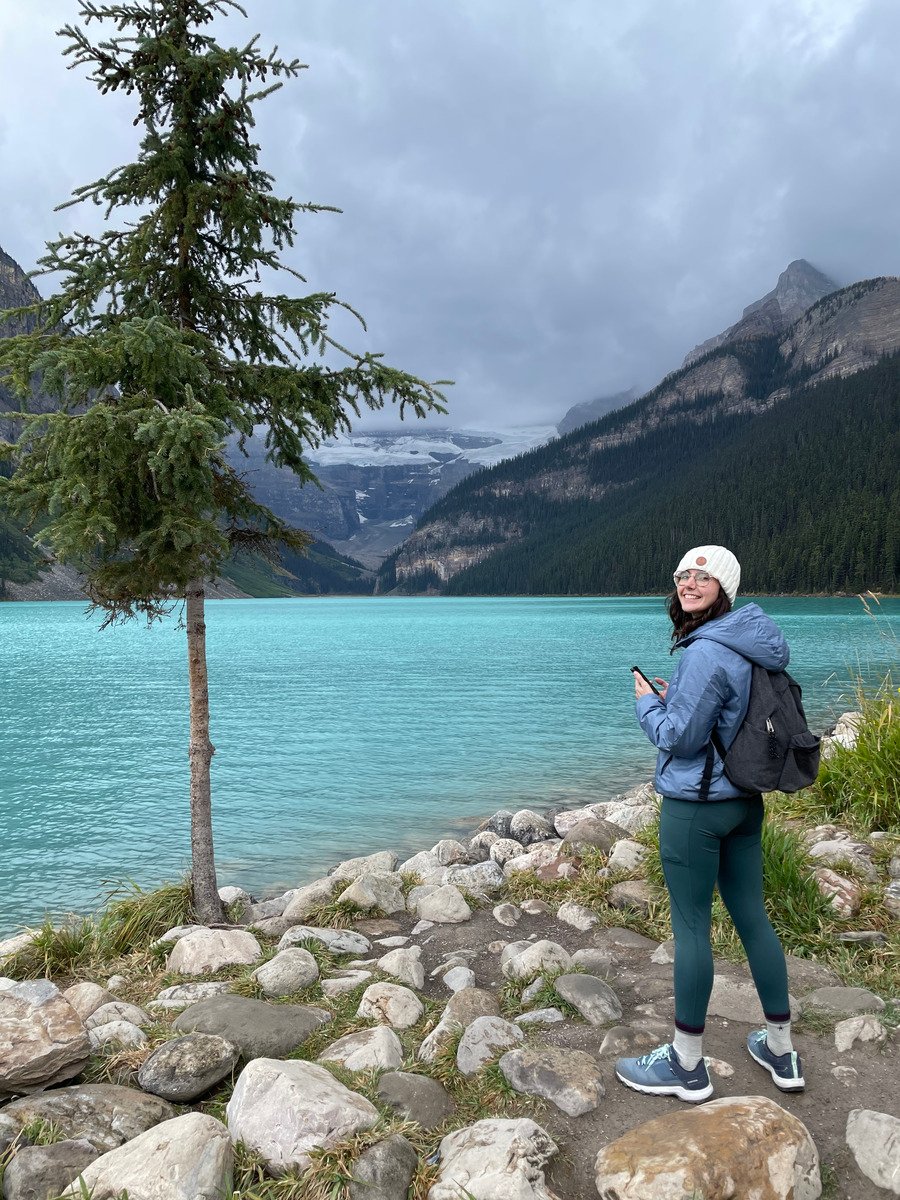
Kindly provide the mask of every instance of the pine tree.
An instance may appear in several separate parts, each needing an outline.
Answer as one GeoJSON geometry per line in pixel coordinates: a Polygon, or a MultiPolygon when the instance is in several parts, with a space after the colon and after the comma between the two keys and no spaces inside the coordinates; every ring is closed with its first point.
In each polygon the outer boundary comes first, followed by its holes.
{"type": "Polygon", "coordinates": [[[380,408],[390,399],[419,416],[443,410],[439,388],[385,364],[380,355],[351,353],[328,335],[328,319],[342,302],[329,292],[298,296],[264,292],[261,281],[285,272],[294,291],[304,279],[281,259],[293,242],[297,219],[326,207],[277,197],[252,137],[254,106],[303,69],[302,64],[259,51],[257,36],[240,48],[219,45],[208,28],[216,18],[240,7],[232,0],[134,0],[102,4],[81,0],[83,28],[69,25],[60,31],[73,66],[84,68],[102,93],[119,92],[135,100],[142,136],[138,158],[74,192],[66,206],[88,201],[105,208],[106,224],[99,235],[72,233],[49,243],[40,267],[63,277],[58,293],[22,312],[36,318],[31,332],[0,342],[0,371],[24,398],[36,370],[61,407],[51,415],[24,414],[19,440],[7,449],[16,470],[4,489],[15,511],[46,519],[41,538],[62,560],[76,560],[86,573],[90,598],[109,621],[160,614],[184,598],[190,685],[190,789],[194,902],[198,919],[222,920],[213,855],[210,783],[210,742],[204,602],[206,584],[235,549],[270,552],[277,543],[301,549],[307,539],[256,502],[223,453],[226,436],[235,435],[240,443],[263,426],[269,460],[308,481],[314,478],[303,454],[350,424],[362,407],[380,408]],[[93,41],[85,30],[95,23],[102,32],[93,41]]]}

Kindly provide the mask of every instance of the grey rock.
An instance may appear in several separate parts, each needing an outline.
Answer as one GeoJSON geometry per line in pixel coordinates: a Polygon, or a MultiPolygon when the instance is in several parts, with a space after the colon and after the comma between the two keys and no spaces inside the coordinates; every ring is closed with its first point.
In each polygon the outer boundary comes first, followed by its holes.
{"type": "Polygon", "coordinates": [[[900,852],[893,855],[889,863],[888,871],[889,877],[893,880],[900,880],[900,852]]]}
{"type": "Polygon", "coordinates": [[[351,904],[358,909],[368,912],[376,911],[387,915],[405,911],[406,906],[401,875],[396,872],[366,872],[357,876],[337,897],[340,902],[351,904]]]}
{"type": "Polygon", "coordinates": [[[340,879],[332,877],[318,880],[295,890],[283,912],[282,917],[295,923],[302,922],[318,909],[329,903],[333,898],[335,892],[340,885],[340,879]]]}
{"type": "Polygon", "coordinates": [[[849,944],[860,944],[883,945],[887,943],[887,938],[883,931],[877,930],[859,930],[842,932],[837,935],[837,940],[849,944]]]}
{"type": "Polygon", "coordinates": [[[398,874],[413,874],[418,876],[423,884],[439,886],[445,882],[446,868],[432,851],[421,851],[398,866],[398,874]]]}
{"type": "Polygon", "coordinates": [[[644,880],[627,880],[622,882],[614,884],[610,889],[607,896],[608,903],[613,907],[619,909],[631,909],[644,914],[649,914],[653,904],[660,898],[654,888],[644,880]]]}
{"type": "Polygon", "coordinates": [[[126,977],[120,974],[114,974],[107,979],[106,987],[110,993],[118,993],[126,989],[128,985],[128,981],[126,977]]]}
{"type": "Polygon", "coordinates": [[[830,1013],[847,1014],[879,1012],[884,1009],[885,1003],[881,998],[867,989],[851,987],[822,987],[808,993],[804,1000],[804,1008],[811,1008],[830,1013]]]}
{"type": "Polygon", "coordinates": [[[321,989],[324,995],[330,998],[334,998],[354,990],[372,977],[372,972],[364,969],[344,971],[339,975],[321,980],[321,989]]]}
{"type": "Polygon", "coordinates": [[[400,1066],[403,1060],[403,1051],[401,1043],[392,1029],[382,1025],[348,1034],[329,1045],[319,1056],[318,1062],[337,1062],[350,1071],[376,1070],[394,1070],[400,1066]]]}
{"type": "Polygon", "coordinates": [[[416,994],[408,988],[404,986],[381,982],[370,985],[363,993],[357,1013],[359,1017],[372,1019],[397,1028],[406,1029],[417,1023],[424,1014],[424,1007],[416,994]]]}
{"type": "Polygon", "coordinates": [[[505,886],[505,879],[502,869],[490,859],[486,861],[466,866],[455,866],[447,868],[446,882],[475,895],[493,895],[505,886]]]}
{"type": "Polygon", "coordinates": [[[862,1173],[878,1187],[882,1188],[896,1196],[900,1196],[900,1119],[889,1114],[871,1110],[855,1109],[849,1113],[846,1129],[847,1143],[862,1173]]]}
{"type": "Polygon", "coordinates": [[[531,916],[546,915],[551,911],[549,905],[541,899],[527,899],[521,902],[520,907],[523,913],[531,916]]]}
{"type": "Polygon", "coordinates": [[[514,1018],[515,1023],[524,1026],[544,1026],[563,1022],[565,1018],[564,1014],[556,1007],[547,1007],[526,1012],[514,1018]]]}
{"type": "Polygon", "coordinates": [[[509,837],[510,825],[514,814],[509,810],[501,809],[496,812],[483,823],[482,830],[496,833],[499,837],[504,838],[509,837]]]}
{"type": "Polygon", "coordinates": [[[176,1115],[170,1103],[135,1089],[111,1084],[83,1084],[55,1089],[13,1101],[3,1109],[3,1116],[17,1122],[20,1127],[38,1119],[53,1123],[67,1139],[87,1139],[100,1153],[106,1153],[176,1115]]]}
{"type": "Polygon", "coordinates": [[[502,868],[512,859],[522,854],[525,848],[521,843],[511,838],[502,838],[496,840],[489,849],[489,858],[502,868]]]}
{"type": "Polygon", "coordinates": [[[507,979],[524,979],[536,974],[542,974],[562,969],[567,970],[573,961],[567,951],[556,942],[543,939],[532,943],[513,943],[501,954],[501,970],[507,979]]]}
{"type": "Polygon", "coordinates": [[[870,1014],[848,1018],[840,1022],[835,1026],[834,1035],[835,1046],[839,1052],[844,1052],[851,1048],[855,1042],[866,1042],[883,1043],[887,1036],[887,1031],[884,1025],[876,1018],[870,1014]]]}
{"type": "Polygon", "coordinates": [[[423,919],[440,924],[456,924],[469,920],[472,914],[472,910],[457,886],[447,882],[444,886],[415,888],[409,893],[408,904],[411,912],[423,919]]]}
{"type": "Polygon", "coordinates": [[[474,972],[467,966],[459,965],[453,967],[443,975],[442,982],[450,991],[455,992],[476,987],[476,978],[474,972]]]}
{"type": "Polygon", "coordinates": [[[112,1001],[97,1008],[85,1021],[86,1028],[90,1030],[112,1022],[128,1022],[141,1028],[151,1024],[151,1018],[144,1010],[137,1006],[123,1001],[112,1001]]]}
{"type": "Polygon", "coordinates": [[[844,863],[848,864],[864,878],[870,882],[876,882],[879,874],[870,859],[871,847],[865,844],[841,839],[833,841],[815,843],[808,850],[810,857],[824,864],[840,867],[844,863]]]}
{"type": "Polygon", "coordinates": [[[498,840],[498,835],[490,830],[483,830],[470,839],[467,848],[469,862],[474,863],[485,861],[489,856],[490,847],[494,841],[498,840]]]}
{"type": "Polygon", "coordinates": [[[320,1011],[306,1006],[270,1003],[233,995],[222,995],[198,1002],[181,1013],[173,1025],[180,1032],[200,1032],[216,1035],[237,1046],[243,1059],[263,1057],[284,1058],[300,1046],[322,1023],[320,1011]]]}
{"type": "Polygon", "coordinates": [[[526,846],[552,838],[556,837],[556,832],[551,822],[541,815],[531,810],[524,809],[516,811],[511,819],[509,836],[526,846]]]}
{"type": "Polygon", "coordinates": [[[381,874],[395,872],[398,860],[398,856],[392,851],[381,851],[369,855],[342,861],[329,872],[329,877],[338,881],[350,881],[366,874],[372,873],[381,874]]]}
{"type": "Polygon", "coordinates": [[[546,980],[542,977],[538,977],[524,988],[520,997],[520,1005],[525,1006],[532,1004],[546,985],[546,980]]]}
{"type": "Polygon", "coordinates": [[[293,945],[280,951],[271,959],[253,972],[253,977],[259,984],[264,994],[269,997],[280,997],[292,995],[309,987],[319,978],[319,968],[315,959],[307,950],[293,945]]]}
{"type": "Polygon", "coordinates": [[[225,886],[218,889],[219,896],[223,904],[229,908],[234,907],[235,919],[240,920],[249,913],[252,903],[250,895],[242,888],[235,886],[225,886]]]}
{"type": "Polygon", "coordinates": [[[378,1110],[362,1096],[339,1083],[324,1066],[299,1060],[280,1061],[262,1057],[250,1063],[240,1075],[227,1108],[227,1125],[232,1138],[260,1154],[270,1174],[278,1178],[292,1169],[302,1171],[310,1165],[310,1150],[319,1147],[328,1148],[375,1124],[379,1119],[378,1110]]]}
{"type": "Polygon", "coordinates": [[[883,895],[883,902],[885,907],[892,916],[896,918],[900,918],[900,880],[894,880],[885,887],[883,895]]]}
{"type": "Polygon", "coordinates": [[[563,846],[568,851],[578,851],[584,849],[598,849],[604,853],[608,853],[616,842],[628,836],[628,831],[621,826],[607,820],[595,817],[587,817],[570,829],[564,837],[563,846]]]}
{"type": "Polygon", "coordinates": [[[647,856],[647,849],[641,844],[629,838],[622,838],[613,845],[608,858],[607,865],[611,871],[632,874],[640,868],[647,856]]]}
{"type": "Polygon", "coordinates": [[[367,954],[371,949],[371,942],[363,934],[351,930],[326,928],[304,925],[294,925],[281,937],[278,948],[282,950],[305,941],[319,942],[334,954],[367,954]]]}
{"type": "Polygon", "coordinates": [[[457,1049],[456,1061],[459,1072],[467,1076],[474,1074],[501,1051],[515,1046],[523,1040],[523,1032],[518,1026],[497,1016],[484,1016],[477,1018],[464,1030],[457,1049]]]}
{"type": "Polygon", "coordinates": [[[509,902],[505,902],[495,906],[492,911],[492,915],[497,922],[506,927],[512,927],[518,924],[521,919],[522,914],[520,909],[515,905],[509,902]]]}
{"type": "Polygon", "coordinates": [[[674,939],[670,939],[661,943],[653,953],[650,958],[651,963],[658,965],[666,965],[674,963],[674,939]]]}
{"type": "Polygon", "coordinates": [[[200,975],[213,973],[227,966],[248,965],[257,962],[263,953],[256,938],[249,931],[238,929],[199,929],[185,935],[177,940],[169,955],[167,965],[169,970],[188,975],[200,975]]]}
{"type": "Polygon", "coordinates": [[[148,1009],[175,1010],[182,1010],[193,1004],[216,995],[226,994],[230,988],[230,983],[224,982],[204,982],[180,984],[161,990],[153,1000],[149,1001],[147,1005],[148,1009]]]}
{"type": "Polygon", "coordinates": [[[786,954],[785,959],[787,967],[790,992],[801,998],[814,988],[826,986],[841,986],[841,979],[835,970],[823,964],[791,954],[786,954]]]}
{"type": "Polygon", "coordinates": [[[82,1018],[48,979],[20,983],[0,977],[0,1096],[25,1092],[67,1080],[78,1074],[88,1059],[90,1052],[89,1040],[82,1018]]]}
{"type": "Polygon", "coordinates": [[[172,945],[185,936],[191,933],[201,931],[206,931],[207,927],[202,925],[192,924],[186,924],[172,927],[160,936],[156,941],[152,943],[151,949],[157,950],[172,945]]]}
{"type": "Polygon", "coordinates": [[[461,863],[469,863],[467,849],[460,841],[453,839],[442,839],[432,848],[432,852],[443,867],[461,863]]]}
{"type": "Polygon", "coordinates": [[[603,979],[608,979],[616,976],[619,969],[616,959],[610,950],[590,947],[586,947],[576,950],[572,957],[573,963],[582,968],[588,973],[603,979]]]}
{"type": "Polygon", "coordinates": [[[598,923],[599,919],[595,913],[583,905],[573,902],[566,902],[561,905],[557,911],[557,919],[583,932],[588,930],[598,923]]]}
{"type": "MultiPolygon", "coordinates": [[[[751,980],[715,975],[708,1008],[709,1015],[748,1024],[759,1024],[763,1017],[761,1004],[754,985],[751,980]]],[[[790,1008],[792,1019],[796,1020],[800,1013],[800,1006],[794,996],[789,996],[790,1008]]]]}
{"type": "Polygon", "coordinates": [[[425,979],[424,968],[421,961],[421,947],[400,948],[389,951],[378,960],[377,966],[383,972],[414,988],[423,988],[425,979]]]}
{"type": "Polygon", "coordinates": [[[595,935],[594,940],[595,947],[609,950],[615,953],[652,954],[658,943],[652,939],[627,928],[619,927],[608,927],[595,935]]]}
{"type": "Polygon", "coordinates": [[[290,900],[294,894],[292,890],[278,897],[251,904],[250,908],[246,915],[247,922],[256,922],[260,920],[279,917],[283,915],[290,900]]]}
{"type": "Polygon", "coordinates": [[[401,1135],[395,1134],[370,1147],[361,1154],[353,1165],[353,1181],[349,1189],[350,1200],[406,1200],[410,1184],[418,1164],[418,1155],[408,1140],[401,1135]]]}
{"type": "Polygon", "coordinates": [[[620,826],[630,834],[634,834],[654,824],[658,816],[658,811],[655,804],[632,805],[628,804],[611,804],[606,807],[604,817],[612,823],[620,826]]]}
{"type": "Polygon", "coordinates": [[[456,1022],[458,1026],[465,1028],[478,1017],[499,1015],[499,1003],[495,994],[488,990],[475,987],[469,987],[456,992],[448,1001],[442,1017],[456,1022]]]}
{"type": "Polygon", "coordinates": [[[142,1090],[177,1104],[189,1103],[205,1094],[233,1072],[241,1054],[235,1045],[218,1036],[202,1033],[193,1033],[164,1043],[147,1058],[138,1071],[138,1081],[142,1090]]]}
{"type": "Polygon", "coordinates": [[[93,982],[79,982],[69,987],[62,993],[63,997],[75,1010],[84,1022],[98,1009],[102,1006],[115,1001],[115,997],[112,992],[93,982]]]}
{"type": "MultiPolygon", "coordinates": [[[[606,1032],[599,1049],[600,1057],[611,1057],[636,1056],[659,1045],[661,1041],[661,1034],[652,1030],[629,1025],[614,1027],[606,1032]]],[[[671,1032],[668,1026],[664,1026],[661,1033],[667,1037],[671,1032]]]]}
{"type": "Polygon", "coordinates": [[[96,1051],[110,1043],[115,1043],[122,1047],[138,1049],[148,1045],[148,1038],[141,1029],[131,1022],[122,1020],[112,1020],[89,1030],[88,1035],[92,1050],[96,1051]]]}
{"type": "Polygon", "coordinates": [[[580,822],[594,818],[594,813],[590,807],[584,807],[577,809],[567,809],[554,814],[553,823],[556,834],[564,839],[580,822]]]}
{"type": "Polygon", "coordinates": [[[440,1174],[428,1193],[428,1200],[459,1200],[467,1192],[484,1200],[553,1200],[553,1193],[546,1187],[543,1169],[557,1152],[557,1146],[544,1129],[529,1118],[513,1119],[487,1119],[451,1133],[442,1139],[439,1149],[440,1174]]]}
{"type": "Polygon", "coordinates": [[[393,1109],[400,1115],[416,1122],[425,1130],[435,1129],[453,1116],[456,1110],[456,1105],[446,1088],[436,1080],[427,1076],[403,1072],[390,1072],[383,1075],[379,1081],[377,1089],[379,1100],[393,1109]]]}
{"type": "Polygon", "coordinates": [[[513,1088],[520,1093],[539,1096],[548,1100],[569,1116],[576,1117],[593,1110],[597,1107],[605,1091],[597,1061],[591,1055],[578,1050],[559,1048],[526,1048],[511,1051],[502,1056],[499,1063],[501,1072],[513,1088]]]}
{"type": "Polygon", "coordinates": [[[7,1200],[51,1200],[61,1194],[86,1167],[98,1157],[99,1151],[84,1139],[63,1140],[49,1145],[22,1146],[4,1170],[2,1181],[3,1194],[7,1200]]]}
{"type": "MultiPolygon", "coordinates": [[[[163,1123],[104,1155],[85,1168],[82,1174],[84,1187],[95,1200],[109,1200],[127,1194],[134,1200],[217,1200],[229,1192],[233,1174],[233,1149],[226,1127],[213,1117],[197,1112],[189,1112],[163,1123]]],[[[84,1194],[77,1182],[65,1195],[75,1200],[84,1194]]]]}
{"type": "Polygon", "coordinates": [[[616,994],[610,986],[600,978],[585,974],[560,975],[554,982],[553,986],[557,993],[570,1004],[592,1025],[602,1025],[621,1018],[622,1014],[622,1006],[616,994]]]}

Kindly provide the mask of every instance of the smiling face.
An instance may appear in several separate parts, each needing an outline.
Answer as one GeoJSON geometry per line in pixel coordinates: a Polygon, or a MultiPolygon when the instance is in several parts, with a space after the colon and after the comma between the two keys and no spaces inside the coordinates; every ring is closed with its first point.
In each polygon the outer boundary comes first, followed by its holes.
{"type": "Polygon", "coordinates": [[[706,572],[692,570],[685,573],[688,578],[676,580],[676,588],[680,605],[686,614],[698,614],[704,612],[712,606],[720,595],[720,586],[717,580],[708,576],[706,572]]]}

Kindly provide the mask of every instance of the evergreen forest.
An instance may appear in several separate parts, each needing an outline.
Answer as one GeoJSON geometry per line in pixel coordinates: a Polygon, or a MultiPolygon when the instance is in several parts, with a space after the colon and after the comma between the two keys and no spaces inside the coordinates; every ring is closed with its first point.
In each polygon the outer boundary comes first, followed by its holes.
{"type": "MultiPolygon", "coordinates": [[[[900,356],[893,356],[860,373],[804,387],[763,413],[720,413],[721,396],[700,397],[690,403],[693,420],[648,430],[633,440],[589,453],[588,443],[640,410],[648,398],[537,450],[467,478],[422,517],[420,528],[442,519],[453,525],[468,513],[471,537],[454,537],[454,544],[490,544],[495,529],[498,549],[442,586],[431,572],[403,580],[399,591],[441,590],[446,594],[638,594],[668,591],[674,562],[691,545],[721,543],[733,548],[743,565],[742,592],[804,594],[900,590],[900,356]],[[558,470],[565,458],[576,457],[591,483],[607,487],[600,499],[553,500],[528,484],[543,472],[558,470]],[[505,532],[512,528],[522,535],[505,542],[505,532]]],[[[768,338],[740,347],[745,367],[752,365],[758,396],[779,382],[779,358],[768,338]]],[[[383,565],[379,590],[396,587],[395,562],[402,549],[383,565]]]]}

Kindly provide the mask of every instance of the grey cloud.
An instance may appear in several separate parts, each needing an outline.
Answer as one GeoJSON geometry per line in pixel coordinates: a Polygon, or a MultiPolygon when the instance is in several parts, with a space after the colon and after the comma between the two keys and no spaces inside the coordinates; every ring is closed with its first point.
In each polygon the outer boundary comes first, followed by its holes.
{"type": "MultiPolygon", "coordinates": [[[[733,322],[745,304],[768,290],[787,261],[801,255],[840,281],[898,270],[894,211],[900,172],[895,156],[900,108],[892,51],[900,31],[900,9],[885,0],[685,0],[598,6],[595,0],[462,0],[437,5],[411,0],[269,0],[249,5],[249,22],[227,22],[236,39],[254,30],[311,66],[260,108],[259,139],[281,193],[341,206],[343,216],[324,214],[304,220],[293,258],[313,288],[334,290],[364,313],[370,325],[365,337],[340,320],[337,333],[429,378],[452,376],[451,421],[486,427],[555,420],[571,403],[633,385],[650,386],[697,342],[733,322]]],[[[29,266],[61,221],[85,225],[94,213],[50,214],[69,189],[129,156],[135,141],[126,105],[97,97],[84,79],[65,71],[50,30],[75,14],[74,2],[44,0],[39,21],[0,8],[1,102],[0,244],[29,266]],[[9,95],[29,96],[28,109],[10,117],[9,95]]]]}

